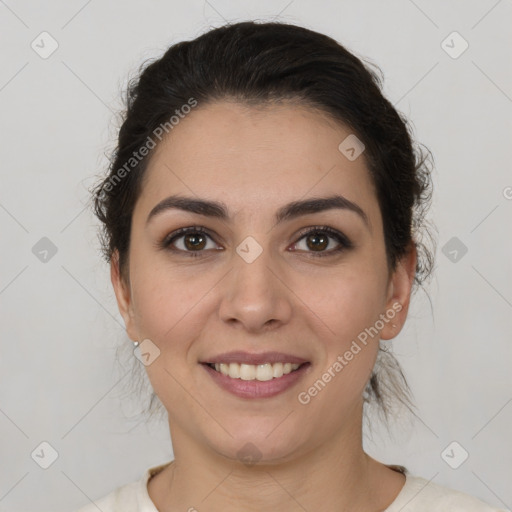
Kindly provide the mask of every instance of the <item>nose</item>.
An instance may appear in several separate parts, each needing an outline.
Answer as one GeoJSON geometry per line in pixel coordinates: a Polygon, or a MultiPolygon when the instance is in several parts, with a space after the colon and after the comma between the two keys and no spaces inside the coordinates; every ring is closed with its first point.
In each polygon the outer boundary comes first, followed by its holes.
{"type": "Polygon", "coordinates": [[[280,273],[277,265],[273,261],[269,250],[265,249],[254,261],[249,262],[237,253],[233,256],[233,268],[223,281],[222,299],[219,308],[219,313],[221,320],[236,328],[241,328],[248,332],[256,333],[274,329],[289,322],[292,312],[292,305],[291,301],[293,294],[286,284],[285,276],[280,273]]]}

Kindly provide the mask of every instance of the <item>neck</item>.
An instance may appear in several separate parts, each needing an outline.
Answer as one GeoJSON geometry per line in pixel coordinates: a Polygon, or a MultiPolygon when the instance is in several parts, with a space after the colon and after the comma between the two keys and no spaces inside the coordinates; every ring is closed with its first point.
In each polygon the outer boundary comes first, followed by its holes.
{"type": "Polygon", "coordinates": [[[405,481],[404,477],[369,457],[362,449],[361,420],[337,433],[319,446],[287,460],[245,465],[237,460],[230,459],[200,445],[186,430],[171,426],[175,458],[173,463],[150,481],[148,488],[150,496],[160,512],[169,512],[173,510],[208,510],[212,512],[291,510],[317,510],[320,503],[323,512],[339,511],[363,512],[384,510],[395,498],[405,481]]]}

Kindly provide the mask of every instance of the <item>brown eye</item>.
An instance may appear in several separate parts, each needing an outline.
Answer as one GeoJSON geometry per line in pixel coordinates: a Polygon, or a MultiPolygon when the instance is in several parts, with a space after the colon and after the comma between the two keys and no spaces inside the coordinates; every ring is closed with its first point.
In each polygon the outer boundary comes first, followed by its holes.
{"type": "Polygon", "coordinates": [[[206,237],[202,234],[188,234],[183,236],[185,247],[190,250],[199,250],[204,248],[206,244],[206,237]]]}
{"type": "Polygon", "coordinates": [[[329,242],[329,237],[324,234],[318,233],[307,235],[306,239],[306,243],[309,248],[314,251],[322,251],[328,246],[329,242]]]}
{"type": "Polygon", "coordinates": [[[161,247],[177,253],[182,253],[191,256],[197,256],[209,249],[218,249],[211,236],[201,228],[195,227],[191,227],[187,228],[182,228],[167,236],[161,243],[161,247]]]}
{"type": "Polygon", "coordinates": [[[310,229],[302,233],[302,235],[294,245],[294,249],[308,253],[313,256],[324,256],[335,255],[340,252],[352,248],[353,244],[344,234],[327,226],[318,226],[310,229]]]}

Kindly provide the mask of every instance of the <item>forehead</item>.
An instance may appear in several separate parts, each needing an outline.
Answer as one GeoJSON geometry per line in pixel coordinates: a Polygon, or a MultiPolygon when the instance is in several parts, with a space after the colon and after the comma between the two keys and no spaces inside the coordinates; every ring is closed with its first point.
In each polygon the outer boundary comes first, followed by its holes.
{"type": "Polygon", "coordinates": [[[363,206],[369,217],[378,214],[375,194],[363,154],[351,162],[339,149],[339,145],[352,134],[350,129],[321,112],[294,104],[274,104],[262,106],[250,106],[228,101],[219,101],[197,107],[180,121],[155,149],[148,166],[137,208],[148,211],[160,200],[172,194],[181,193],[222,201],[241,214],[261,213],[263,208],[277,209],[281,204],[303,198],[339,193],[363,206]]]}

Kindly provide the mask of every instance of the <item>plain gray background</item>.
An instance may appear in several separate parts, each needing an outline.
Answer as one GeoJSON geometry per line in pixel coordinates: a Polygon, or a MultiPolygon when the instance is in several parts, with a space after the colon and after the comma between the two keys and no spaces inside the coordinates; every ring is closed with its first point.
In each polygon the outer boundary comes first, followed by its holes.
{"type": "Polygon", "coordinates": [[[419,416],[397,421],[394,440],[384,433],[365,440],[366,450],[384,462],[405,465],[412,473],[471,494],[499,507],[512,508],[512,371],[512,269],[511,219],[512,215],[511,131],[512,109],[511,1],[333,1],[291,0],[229,1],[56,1],[40,3],[0,0],[0,34],[1,46],[0,95],[2,147],[0,202],[1,252],[0,270],[1,334],[0,371],[0,511],[69,511],[140,477],[145,469],[172,459],[167,422],[139,423],[128,416],[144,406],[124,391],[132,373],[116,363],[116,346],[132,343],[125,337],[96,236],[96,221],[86,207],[88,189],[107,165],[105,154],[113,148],[122,88],[144,59],[160,55],[171,43],[195,37],[207,29],[233,20],[278,18],[326,33],[384,70],[386,96],[412,121],[416,138],[430,148],[435,158],[435,193],[431,217],[438,229],[437,266],[429,290],[433,311],[423,291],[416,294],[406,327],[392,343],[415,395],[419,416]],[[470,457],[455,470],[448,464],[445,449],[456,440],[448,452],[452,466],[467,452],[470,457]],[[46,470],[38,465],[49,461],[54,449],[58,457],[46,470]],[[40,56],[51,49],[53,39],[59,46],[53,54],[40,56]]]}

